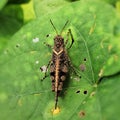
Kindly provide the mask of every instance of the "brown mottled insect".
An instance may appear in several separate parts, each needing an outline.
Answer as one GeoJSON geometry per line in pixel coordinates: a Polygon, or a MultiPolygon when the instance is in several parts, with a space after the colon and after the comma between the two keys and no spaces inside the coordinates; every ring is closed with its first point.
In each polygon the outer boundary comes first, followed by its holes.
{"type": "MultiPolygon", "coordinates": [[[[71,44],[68,49],[71,48],[74,41],[73,36],[71,32],[71,29],[68,29],[67,38],[67,39],[64,43],[64,39],[61,35],[64,29],[68,22],[68,21],[66,22],[61,31],[59,35],[52,21],[50,20],[51,23],[57,34],[54,39],[54,47],[50,46],[49,44],[45,43],[47,46],[51,47],[53,51],[52,53],[52,57],[47,66],[47,70],[50,65],[50,77],[52,81],[52,91],[55,92],[55,110],[57,107],[58,97],[60,92],[61,92],[63,87],[63,83],[66,79],[67,75],[69,71],[69,68],[71,65],[69,58],[67,54],[67,52],[65,48],[68,41],[69,35],[70,35],[72,40],[71,44]]],[[[45,71],[45,75],[43,79],[47,78],[46,73],[45,71]]]]}

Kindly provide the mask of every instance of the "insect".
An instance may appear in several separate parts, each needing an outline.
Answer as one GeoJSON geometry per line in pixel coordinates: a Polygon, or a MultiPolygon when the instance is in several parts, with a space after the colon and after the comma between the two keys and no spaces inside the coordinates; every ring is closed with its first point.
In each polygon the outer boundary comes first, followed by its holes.
{"type": "Polygon", "coordinates": [[[52,48],[52,57],[47,66],[46,70],[45,75],[42,80],[46,78],[47,77],[46,73],[48,68],[50,67],[50,76],[52,83],[52,91],[55,92],[55,109],[57,108],[58,98],[59,95],[62,90],[63,86],[63,82],[65,81],[69,71],[69,67],[71,66],[73,68],[71,65],[70,59],[69,59],[66,48],[65,48],[67,44],[69,37],[70,34],[71,38],[72,41],[70,45],[67,49],[70,49],[72,46],[74,42],[73,36],[71,32],[71,29],[68,29],[67,36],[67,38],[65,42],[63,36],[62,38],[62,33],[68,23],[68,21],[66,22],[61,31],[59,35],[57,31],[57,30],[54,25],[51,19],[50,22],[56,32],[57,35],[54,38],[54,45],[53,47],[50,45],[46,43],[45,43],[48,47],[52,48]]]}

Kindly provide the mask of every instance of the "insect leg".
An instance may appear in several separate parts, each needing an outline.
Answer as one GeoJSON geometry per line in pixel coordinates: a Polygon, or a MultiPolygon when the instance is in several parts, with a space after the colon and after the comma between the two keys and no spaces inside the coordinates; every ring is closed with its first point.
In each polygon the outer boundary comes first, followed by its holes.
{"type": "Polygon", "coordinates": [[[47,76],[47,71],[50,65],[51,61],[52,60],[50,60],[46,68],[46,70],[44,76],[41,80],[42,82],[47,76]]]}
{"type": "Polygon", "coordinates": [[[74,42],[74,39],[70,28],[69,30],[68,28],[67,39],[65,42],[65,47],[68,41],[69,35],[71,36],[72,41],[70,45],[67,49],[70,49],[72,46],[74,42]]]}
{"type": "Polygon", "coordinates": [[[69,34],[70,34],[68,30],[67,34],[67,38],[65,42],[65,46],[66,46],[68,42],[69,34]]]}
{"type": "Polygon", "coordinates": [[[49,44],[45,42],[44,43],[45,45],[52,49],[54,48],[49,44]]]}
{"type": "Polygon", "coordinates": [[[76,71],[75,68],[71,62],[69,58],[68,59],[68,64],[76,76],[81,77],[76,71]]]}

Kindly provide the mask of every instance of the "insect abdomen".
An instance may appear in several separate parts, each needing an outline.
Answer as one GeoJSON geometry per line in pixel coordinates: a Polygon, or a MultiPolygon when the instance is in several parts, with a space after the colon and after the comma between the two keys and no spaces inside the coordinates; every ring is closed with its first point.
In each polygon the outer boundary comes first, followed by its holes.
{"type": "Polygon", "coordinates": [[[63,83],[63,82],[66,78],[68,71],[68,67],[67,62],[65,58],[66,58],[64,52],[63,52],[59,55],[53,54],[53,58],[52,63],[50,66],[50,74],[52,82],[52,91],[53,91],[57,92],[62,91],[63,83]]]}

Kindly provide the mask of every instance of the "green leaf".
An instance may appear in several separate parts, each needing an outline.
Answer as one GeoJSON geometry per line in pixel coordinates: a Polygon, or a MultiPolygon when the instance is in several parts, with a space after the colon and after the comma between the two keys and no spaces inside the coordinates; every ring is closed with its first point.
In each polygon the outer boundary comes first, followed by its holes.
{"type": "Polygon", "coordinates": [[[10,5],[8,5],[1,10],[3,11],[0,11],[0,53],[2,50],[10,40],[11,36],[16,32],[19,30],[23,23],[23,19],[22,8],[21,10],[20,6],[10,5]]]}
{"type": "Polygon", "coordinates": [[[118,99],[120,99],[120,93],[118,92],[120,81],[120,74],[117,74],[119,75],[108,77],[106,77],[98,88],[96,95],[97,93],[97,99],[100,105],[99,107],[98,105],[100,112],[101,110],[101,119],[106,119],[113,120],[111,119],[117,120],[120,113],[119,108],[120,107],[118,99]],[[114,113],[113,111],[114,109],[114,113]],[[112,103],[114,104],[111,104],[112,103]]]}
{"type": "Polygon", "coordinates": [[[120,1],[120,0],[103,0],[101,1],[105,1],[105,2],[110,4],[114,6],[115,6],[118,1],[120,1]]]}
{"type": "MultiPolygon", "coordinates": [[[[109,69],[114,69],[114,74],[109,72],[105,77],[106,69],[100,76],[100,70],[104,68],[107,64],[110,58],[115,54],[119,55],[118,48],[114,49],[115,42],[113,42],[114,35],[113,31],[116,24],[117,19],[114,8],[106,4],[101,2],[97,2],[86,0],[86,3],[82,0],[81,1],[70,4],[53,13],[47,15],[43,17],[37,19],[24,26],[20,31],[13,36],[12,41],[6,48],[3,52],[0,57],[0,67],[1,65],[0,74],[0,100],[1,112],[0,119],[11,120],[15,119],[20,120],[24,120],[28,119],[35,120],[59,120],[63,119],[68,120],[77,120],[81,119],[90,120],[101,120],[105,119],[110,120],[119,119],[119,103],[120,95],[118,90],[119,85],[119,81],[118,68],[114,67],[114,61],[109,69]],[[69,20],[69,23],[63,31],[62,35],[66,40],[66,35],[69,28],[70,28],[74,37],[75,41],[72,47],[68,52],[72,63],[76,69],[77,73],[82,76],[80,78],[70,72],[70,77],[65,81],[64,88],[59,99],[58,104],[59,110],[53,111],[55,102],[54,99],[55,94],[51,92],[51,81],[48,76],[42,83],[40,80],[45,74],[38,69],[47,64],[51,57],[52,50],[48,48],[44,45],[44,41],[52,45],[53,45],[53,39],[56,33],[49,21],[50,19],[52,20],[59,33],[67,20],[69,20]],[[110,50],[109,47],[112,43],[114,45],[110,50]]],[[[69,47],[71,40],[69,39],[67,47],[69,47]]],[[[116,63],[120,64],[119,59],[116,63]]]]}
{"type": "Polygon", "coordinates": [[[33,1],[32,0],[27,4],[22,4],[21,6],[23,10],[24,18],[24,23],[26,23],[36,18],[33,7],[33,1]]]}
{"type": "Polygon", "coordinates": [[[31,0],[17,0],[19,1],[13,0],[8,0],[8,3],[11,4],[19,4],[23,3],[27,3],[31,0]]]}
{"type": "Polygon", "coordinates": [[[6,5],[7,1],[8,0],[1,0],[0,3],[0,10],[6,5]]]}
{"type": "Polygon", "coordinates": [[[70,3],[68,1],[62,0],[57,1],[59,0],[48,0],[50,1],[46,0],[33,0],[34,4],[35,12],[37,17],[39,17],[49,13],[53,13],[53,12],[58,10],[60,8],[67,3],[70,3]]]}

